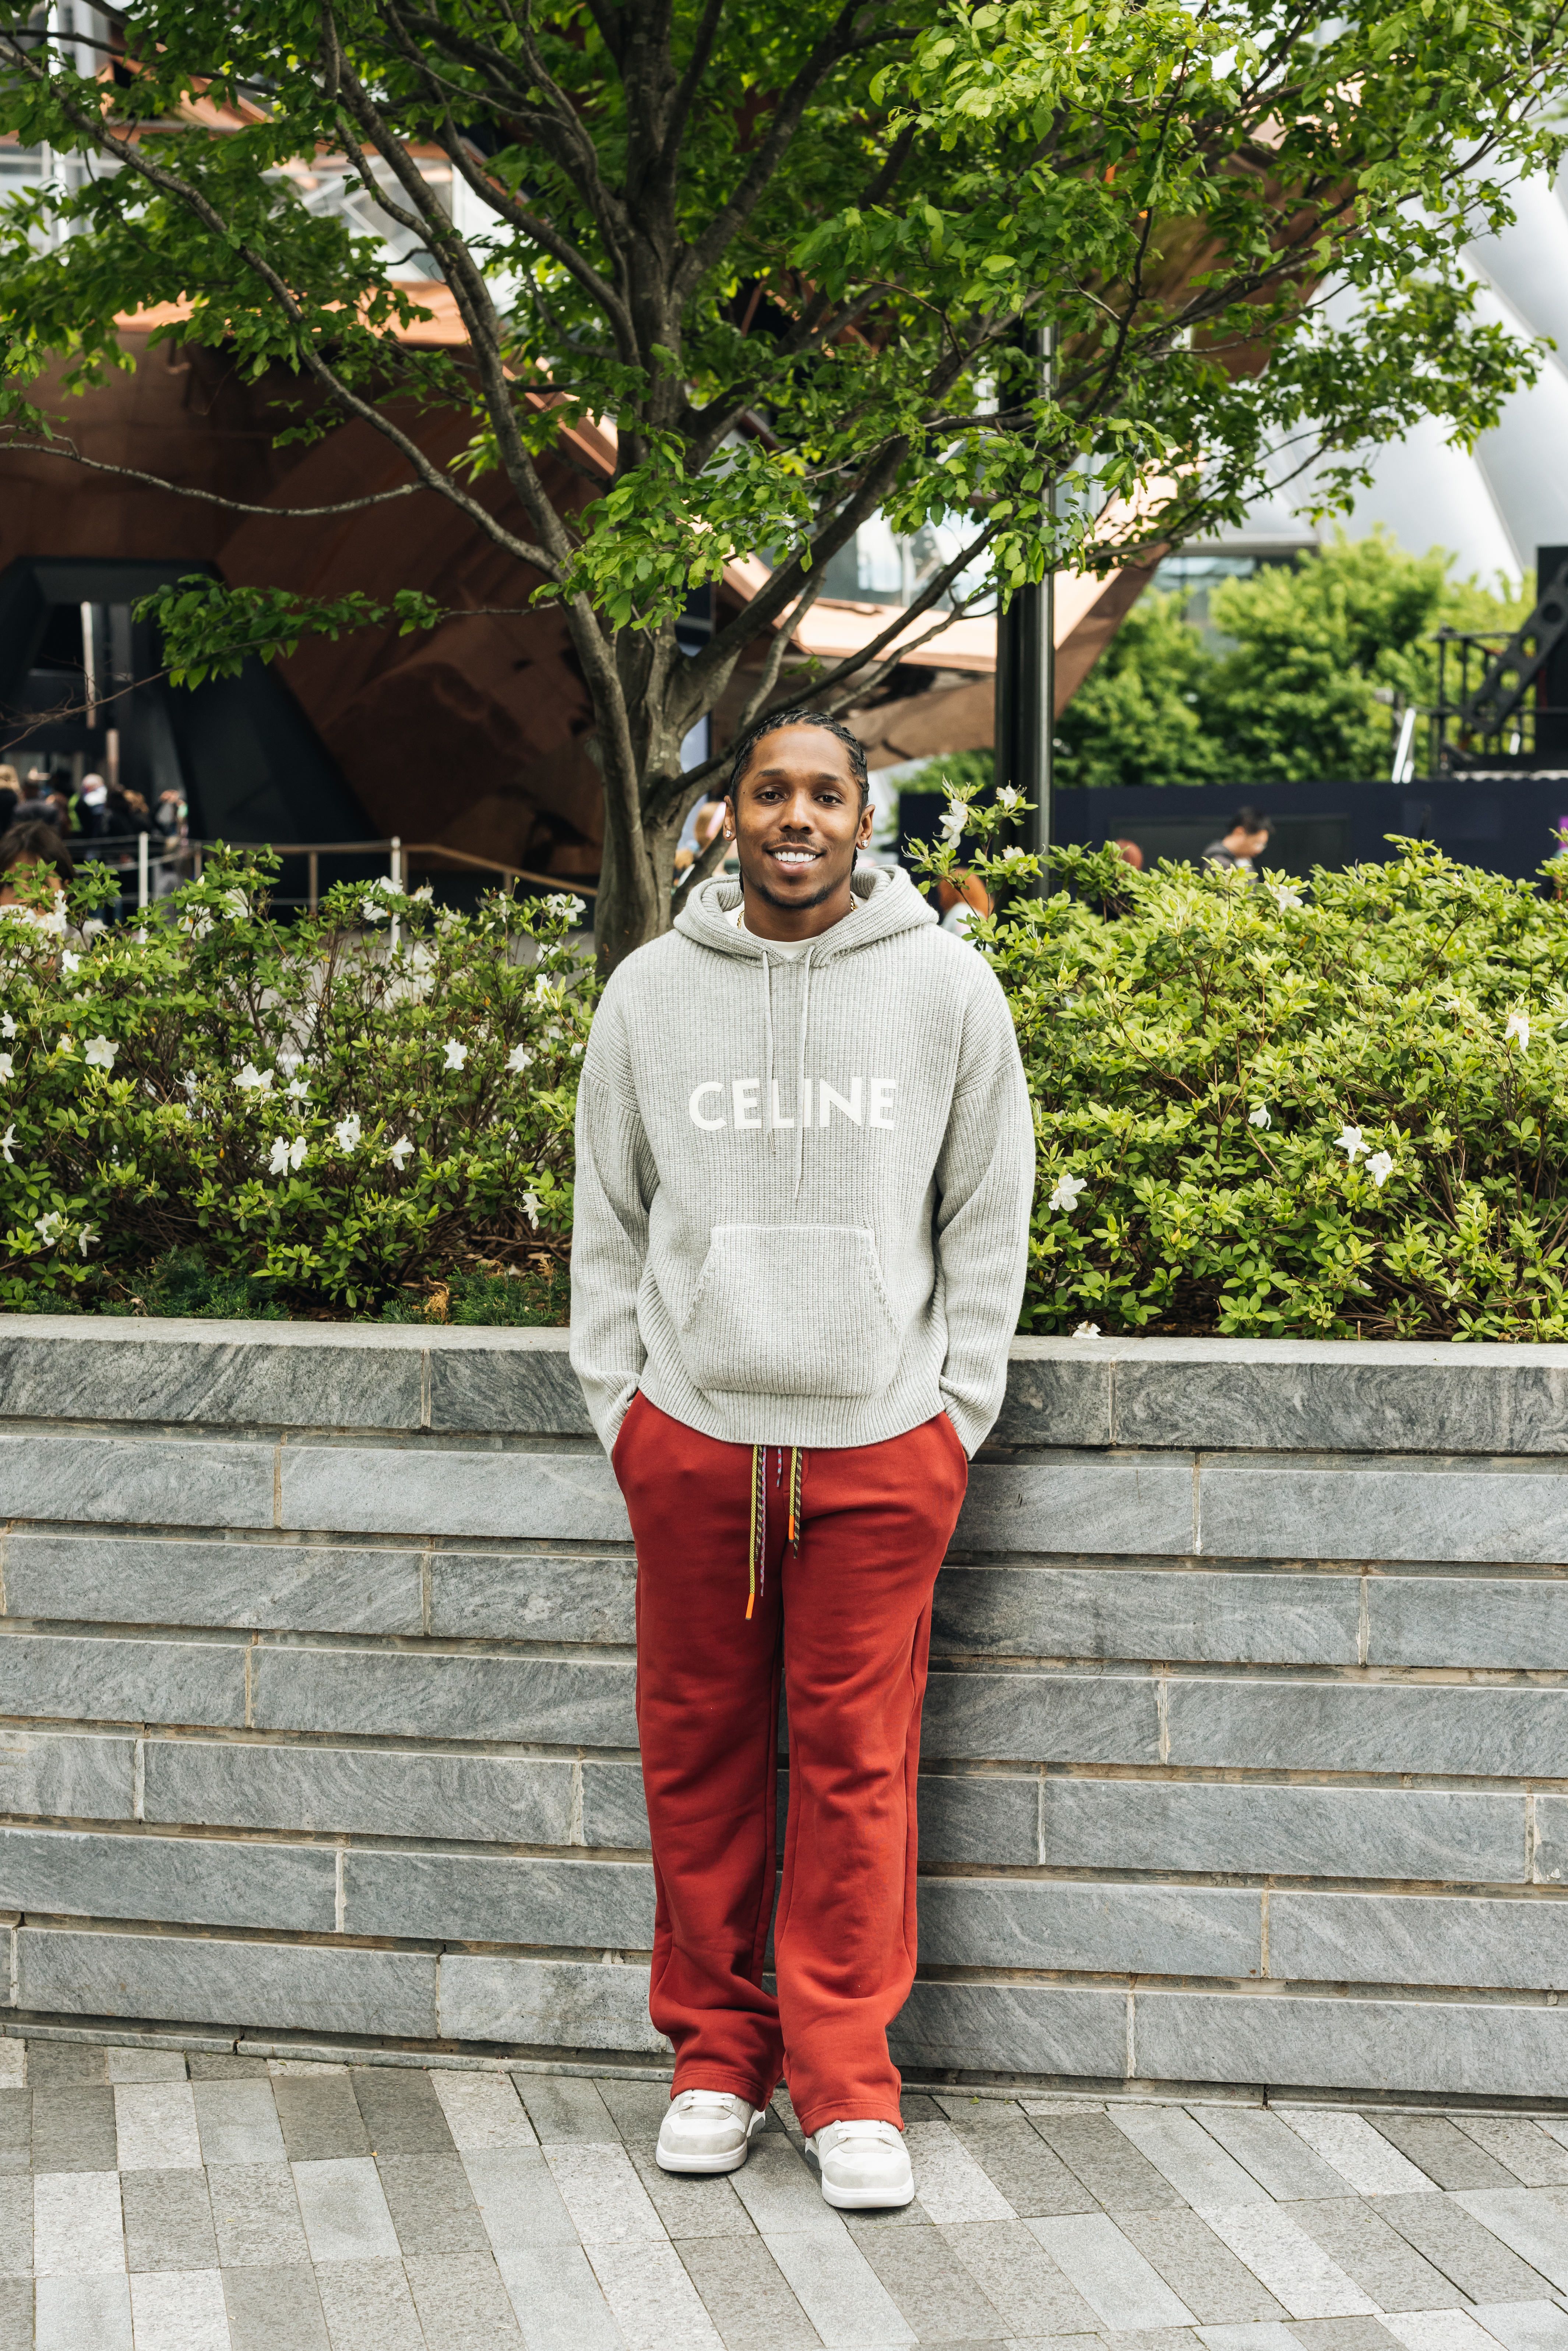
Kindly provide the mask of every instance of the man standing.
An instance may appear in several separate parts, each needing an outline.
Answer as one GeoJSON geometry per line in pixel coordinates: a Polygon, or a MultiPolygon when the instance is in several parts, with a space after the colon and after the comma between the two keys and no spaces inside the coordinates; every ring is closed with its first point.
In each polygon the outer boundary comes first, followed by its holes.
{"type": "Polygon", "coordinates": [[[724,818],[741,876],[701,884],[667,935],[631,956],[611,978],[592,1027],[578,1111],[571,1357],[626,1501],[637,1549],[638,1723],[657,1891],[650,2013],[675,2047],[674,2088],[656,2153],[666,2170],[715,2173],[741,2165],[782,2070],[831,2205],[904,2205],[914,2194],[886,2032],[914,1980],[916,1775],[934,1583],[965,1493],[967,1462],[999,1410],[1023,1282],[1033,1180],[1032,1120],[1009,1009],[989,964],[939,924],[904,872],[853,872],[873,817],[862,746],[831,718],[792,710],[766,720],[737,750],[724,818]],[[762,1982],[775,1881],[775,1779],[780,1673],[787,1702],[790,1798],[774,1941],[777,1997],[762,1982]]]}

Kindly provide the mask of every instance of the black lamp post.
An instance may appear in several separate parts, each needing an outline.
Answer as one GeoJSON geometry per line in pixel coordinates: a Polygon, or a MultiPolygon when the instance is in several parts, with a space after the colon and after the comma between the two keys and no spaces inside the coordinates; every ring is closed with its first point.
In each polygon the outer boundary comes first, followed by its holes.
{"type": "MultiPolygon", "coordinates": [[[[1006,611],[998,615],[995,719],[995,766],[998,789],[1011,786],[1031,806],[1021,820],[1021,847],[1043,858],[1052,844],[1052,743],[1054,718],[1054,621],[1053,572],[1049,564],[1040,584],[1017,590],[1006,611]]],[[[1049,390],[1054,337],[1051,328],[1029,329],[1019,355],[1030,372],[1030,395],[1049,390]]],[[[1051,885],[1048,869],[1037,883],[1023,883],[1019,894],[1047,895],[1051,885]]]]}

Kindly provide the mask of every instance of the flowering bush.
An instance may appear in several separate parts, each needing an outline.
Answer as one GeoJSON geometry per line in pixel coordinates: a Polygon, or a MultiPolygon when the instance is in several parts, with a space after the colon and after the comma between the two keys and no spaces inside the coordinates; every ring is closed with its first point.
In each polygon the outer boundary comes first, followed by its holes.
{"type": "MultiPolygon", "coordinates": [[[[1023,1327],[1039,1332],[1202,1332],[1311,1336],[1568,1337],[1568,905],[1406,841],[1386,865],[1314,873],[1310,884],[1167,865],[1138,875],[1111,852],[1058,852],[1061,888],[1044,903],[1019,896],[975,933],[1010,997],[1034,1102],[1040,1162],[1023,1327]]],[[[564,1320],[575,1088],[597,983],[568,941],[579,901],[491,899],[471,918],[378,885],[343,885],[313,922],[274,923],[259,864],[225,858],[145,928],[80,932],[97,882],[78,883],[71,915],[0,913],[0,1304],[13,1308],[363,1313],[472,1321],[564,1320]]],[[[1019,803],[981,808],[959,787],[924,870],[977,872],[1000,896],[1039,870],[1007,837],[1019,803]]]]}
{"type": "Polygon", "coordinates": [[[581,901],[494,898],[466,917],[382,882],[334,888],[317,919],[282,925],[267,912],[267,861],[219,855],[152,921],[102,930],[89,911],[110,883],[89,874],[57,912],[41,883],[30,906],[0,910],[0,1306],[37,1309],[193,1303],[204,1285],[256,1311],[423,1311],[491,1275],[497,1320],[517,1320],[519,1296],[536,1319],[558,1319],[571,1217],[570,1143],[576,1081],[596,984],[567,941],[581,901]]]}
{"type": "MultiPolygon", "coordinates": [[[[1401,841],[1388,864],[1313,873],[1311,883],[1172,865],[1136,874],[1113,852],[1058,852],[1052,862],[1069,889],[1014,907],[978,930],[1010,997],[1035,1106],[1040,1172],[1023,1328],[1069,1333],[1091,1318],[1100,1329],[1312,1336],[1568,1337],[1568,910],[1528,885],[1454,863],[1426,845],[1401,841]]],[[[964,806],[945,818],[943,844],[921,861],[931,872],[960,865],[998,886],[1038,872],[1035,860],[999,846],[1014,810],[964,806]]]]}

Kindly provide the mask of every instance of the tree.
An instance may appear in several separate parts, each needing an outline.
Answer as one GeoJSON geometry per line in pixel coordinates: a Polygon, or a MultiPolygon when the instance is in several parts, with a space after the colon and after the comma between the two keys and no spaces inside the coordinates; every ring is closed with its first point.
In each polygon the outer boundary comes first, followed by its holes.
{"type": "Polygon", "coordinates": [[[1202,784],[1219,779],[1220,747],[1207,731],[1198,708],[1199,688],[1214,665],[1197,630],[1187,622],[1182,595],[1146,590],[1057,722],[1056,782],[1062,787],[1096,789],[1143,784],[1202,784]]]}
{"type": "Polygon", "coordinates": [[[1221,647],[1212,651],[1184,615],[1186,599],[1175,593],[1145,595],[1062,716],[1059,780],[1067,785],[1214,782],[1241,786],[1365,778],[1386,772],[1393,743],[1393,705],[1431,703],[1437,684],[1433,633],[1439,626],[1510,631],[1521,624],[1533,598],[1512,599],[1449,577],[1453,559],[1438,549],[1415,558],[1378,530],[1359,542],[1340,538],[1293,566],[1269,567],[1216,588],[1208,612],[1221,647]]]}
{"type": "MultiPolygon", "coordinates": [[[[58,409],[36,394],[51,363],[79,391],[124,360],[117,316],[166,303],[162,340],[220,347],[238,368],[277,376],[280,436],[324,436],[354,419],[385,435],[407,470],[394,495],[443,497],[517,564],[517,601],[558,599],[593,702],[606,811],[598,946],[610,963],[671,920],[673,852],[684,814],[714,770],[681,771],[681,743],[747,660],[749,716],[778,696],[790,632],[821,590],[825,562],[880,510],[899,531],[957,517],[963,543],[915,600],[918,617],[1077,561],[1101,566],[1236,517],[1267,476],[1322,457],[1330,501],[1362,475],[1357,450],[1432,414],[1469,440],[1534,364],[1501,330],[1476,322],[1457,252],[1469,235],[1506,219],[1509,180],[1555,164],[1565,142],[1548,118],[1568,47],[1560,0],[1354,0],[1332,11],[1306,1],[917,0],[282,0],[244,11],[206,0],[131,0],[96,73],[30,0],[0,0],[0,127],[91,167],[8,201],[0,246],[5,416],[15,444],[73,454],[58,409]],[[364,188],[445,284],[467,338],[451,351],[399,340],[415,308],[378,242],[305,210],[287,168],[300,158],[364,188]],[[767,583],[689,659],[675,634],[689,591],[754,549],[769,554],[767,583]],[[573,501],[550,496],[544,458],[583,419],[613,429],[612,476],[573,501]],[[444,156],[484,225],[461,233],[419,159],[444,156]],[[1319,298],[1331,278],[1357,290],[1357,315],[1336,325],[1319,298]],[[1051,381],[1030,354],[1045,324],[1057,338],[1051,381]]],[[[413,591],[313,603],[239,581],[165,600],[171,670],[187,679],[392,611],[410,628],[438,616],[413,591]]],[[[897,622],[813,685],[831,707],[866,695],[896,659],[897,622]]]]}

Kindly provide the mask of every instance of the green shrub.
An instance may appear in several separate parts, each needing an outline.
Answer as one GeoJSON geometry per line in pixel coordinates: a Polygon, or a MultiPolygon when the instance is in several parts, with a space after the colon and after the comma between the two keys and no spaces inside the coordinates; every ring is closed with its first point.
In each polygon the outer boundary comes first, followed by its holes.
{"type": "MultiPolygon", "coordinates": [[[[558,1319],[571,1224],[570,1142],[576,1083],[596,982],[567,941],[580,900],[493,898],[467,917],[381,883],[334,888],[317,919],[283,925],[266,911],[267,862],[220,855],[152,921],[78,935],[60,914],[0,909],[0,1306],[183,1312],[405,1312],[501,1321],[558,1319]]],[[[90,875],[74,886],[70,914],[78,923],[106,883],[90,875]]]]}
{"type": "MultiPolygon", "coordinates": [[[[1310,885],[1166,865],[1139,876],[1109,852],[1059,852],[1061,887],[1045,903],[1019,898],[979,932],[1011,1000],[1034,1102],[1040,1165],[1023,1328],[1324,1336],[1568,1337],[1568,905],[1406,841],[1385,865],[1314,873],[1310,885]]],[[[335,891],[316,923],[274,924],[257,867],[233,858],[176,898],[168,921],[74,939],[13,913],[0,932],[0,1305],[175,1313],[366,1313],[408,1322],[560,1322],[566,1320],[574,1094],[596,981],[568,944],[571,900],[491,901],[473,918],[358,884],[335,891]]],[[[1004,891],[1034,870],[1004,839],[1009,812],[971,807],[956,839],[922,861],[931,873],[958,862],[1004,891]]]]}
{"type": "MultiPolygon", "coordinates": [[[[1213,1332],[1262,1335],[1492,1338],[1568,1337],[1564,1271],[1568,1243],[1568,908],[1528,885],[1453,863],[1428,846],[1403,841],[1388,864],[1313,873],[1311,884],[1174,865],[1136,875],[1111,852],[1060,852],[1053,862],[1071,891],[1023,903],[980,930],[1011,999],[1035,1108],[1039,1175],[1023,1328],[1036,1332],[1213,1332]]],[[[996,883],[1028,876],[1033,861],[996,845],[1006,814],[974,809],[962,837],[924,859],[932,872],[957,860],[996,883]]]]}

